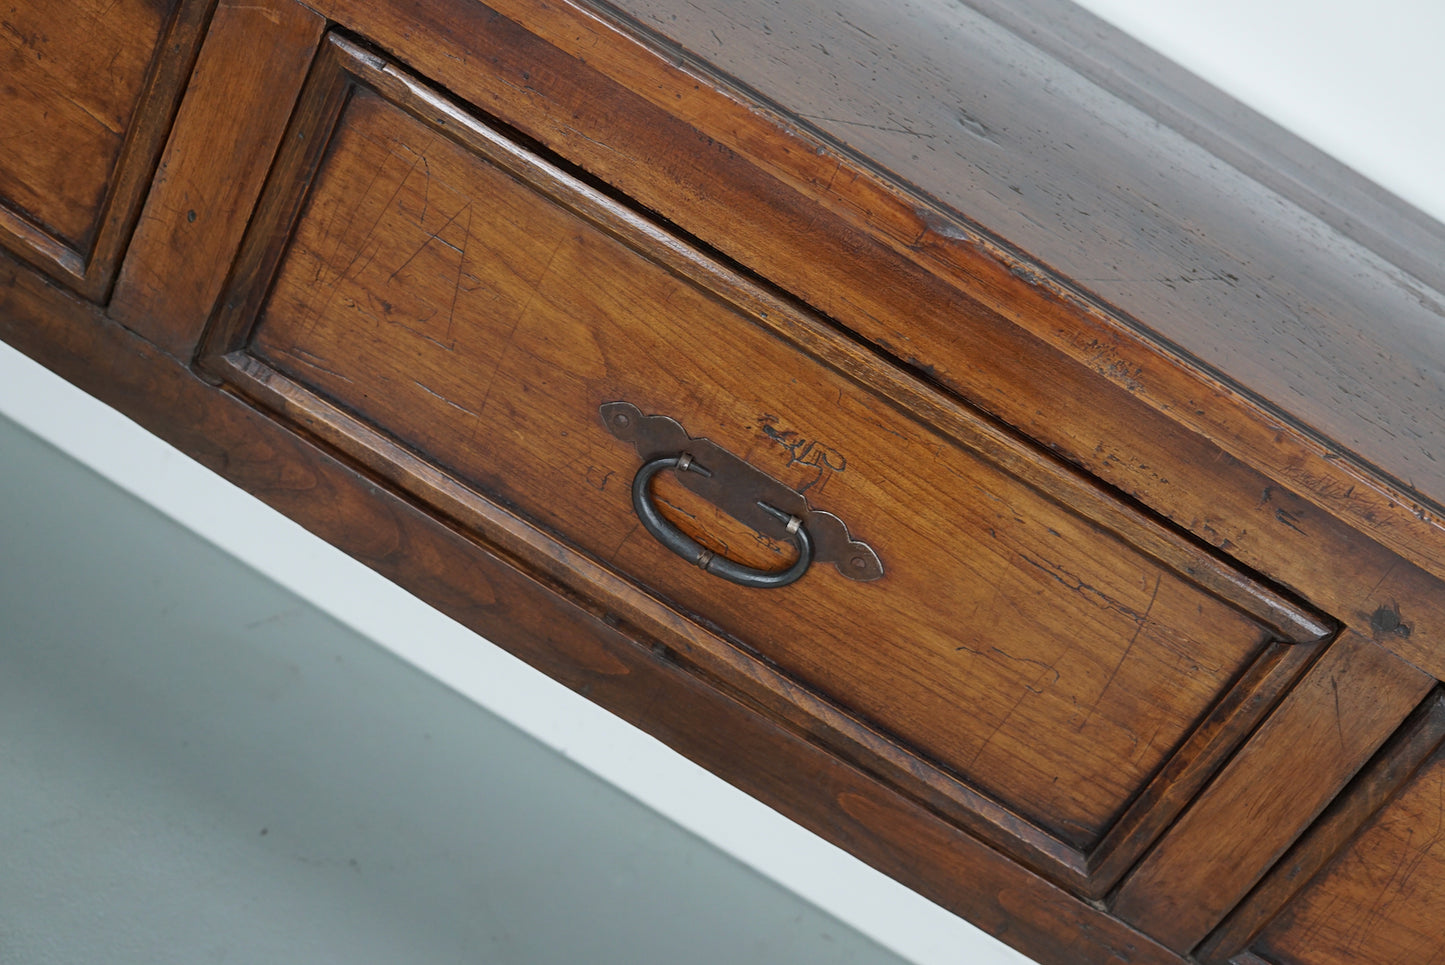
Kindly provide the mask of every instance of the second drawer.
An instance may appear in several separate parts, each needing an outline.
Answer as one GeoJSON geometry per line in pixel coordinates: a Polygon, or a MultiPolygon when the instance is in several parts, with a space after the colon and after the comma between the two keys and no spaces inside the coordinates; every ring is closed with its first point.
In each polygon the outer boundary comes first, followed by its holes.
{"type": "MultiPolygon", "coordinates": [[[[224,308],[208,332],[201,364],[287,422],[316,435],[401,489],[609,607],[639,588],[658,628],[679,613],[697,632],[669,644],[700,672],[1026,862],[1089,895],[1102,895],[1171,820],[1297,675],[1328,628],[1321,620],[1175,535],[913,377],[887,367],[823,321],[480,117],[351,42],[334,36],[310,83],[243,249],[224,308]],[[621,400],[645,415],[666,415],[801,494],[813,509],[835,514],[882,559],[883,577],[859,583],[824,565],[780,590],[740,588],[683,563],[640,527],[628,490],[641,457],[604,427],[599,407],[621,400]]],[[[717,551],[763,569],[787,565],[789,548],[736,522],[662,475],[655,495],[674,524],[717,551]]]]}

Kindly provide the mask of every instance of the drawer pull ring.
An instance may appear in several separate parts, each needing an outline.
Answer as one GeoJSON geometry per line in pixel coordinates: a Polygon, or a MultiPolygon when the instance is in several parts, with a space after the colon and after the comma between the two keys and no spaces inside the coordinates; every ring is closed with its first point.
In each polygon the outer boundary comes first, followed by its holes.
{"type": "Polygon", "coordinates": [[[805,496],[708,439],[690,436],[679,422],[662,414],[646,415],[634,404],[620,400],[603,403],[598,410],[603,424],[612,436],[633,446],[644,463],[633,482],[632,499],[636,513],[652,535],[675,552],[712,573],[746,586],[784,586],[801,577],[810,561],[832,564],[841,577],[865,583],[883,577],[883,563],[870,545],[852,535],[840,517],[810,505],[805,496]],[[658,512],[648,487],[653,476],[665,469],[674,469],[679,484],[757,533],[799,547],[799,559],[789,568],[776,572],[750,568],[723,557],[705,556],[705,549],[666,521],[658,512]]]}
{"type": "Polygon", "coordinates": [[[781,587],[795,582],[806,572],[813,559],[813,543],[801,519],[760,501],[755,501],[758,508],[785,525],[788,540],[797,548],[797,559],[787,569],[768,571],[747,566],[710,551],[678,529],[661,514],[651,496],[650,482],[657,473],[667,469],[710,476],[711,472],[697,463],[689,453],[684,452],[674,456],[666,456],[649,460],[637,472],[632,485],[632,502],[638,518],[651,535],[671,551],[710,573],[740,585],[761,588],[781,587]]]}

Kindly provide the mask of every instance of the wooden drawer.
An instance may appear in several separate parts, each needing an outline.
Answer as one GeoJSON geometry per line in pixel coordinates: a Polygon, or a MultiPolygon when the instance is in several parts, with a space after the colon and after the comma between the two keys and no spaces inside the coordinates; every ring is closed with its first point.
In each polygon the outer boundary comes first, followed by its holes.
{"type": "Polygon", "coordinates": [[[211,4],[205,0],[130,0],[57,3],[52,0],[25,0],[8,6],[0,30],[0,120],[5,149],[0,154],[0,245],[95,298],[104,290],[144,194],[211,4]]]}
{"type": "Polygon", "coordinates": [[[1445,693],[1435,691],[1302,841],[1287,856],[1201,951],[1202,960],[1250,965],[1426,965],[1441,958],[1440,918],[1445,896],[1445,693]]]}
{"type": "MultiPolygon", "coordinates": [[[[1056,880],[1090,896],[1102,896],[1191,799],[1315,655],[1330,625],[920,381],[887,366],[817,316],[519,137],[350,41],[333,35],[307,86],[200,359],[204,369],[288,425],[323,442],[435,514],[604,610],[606,619],[657,641],[679,664],[1056,880]],[[883,575],[866,583],[846,578],[847,557],[779,590],[743,589],[689,566],[640,527],[628,490],[642,459],[603,424],[600,407],[618,401],[673,419],[794,490],[812,509],[833,514],[878,553],[883,575]]],[[[752,531],[663,474],[654,493],[674,522],[716,551],[763,569],[786,567],[790,550],[778,537],[752,531]]]]}

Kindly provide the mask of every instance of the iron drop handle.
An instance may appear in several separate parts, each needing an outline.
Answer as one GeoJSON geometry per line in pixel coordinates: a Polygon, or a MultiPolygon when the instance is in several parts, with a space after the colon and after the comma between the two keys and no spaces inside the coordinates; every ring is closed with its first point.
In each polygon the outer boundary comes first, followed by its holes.
{"type": "Polygon", "coordinates": [[[740,585],[761,588],[784,587],[801,578],[811,564],[814,553],[813,542],[800,518],[786,513],[761,501],[756,503],[759,509],[786,525],[787,538],[797,550],[797,559],[786,569],[770,571],[747,566],[711,551],[681,531],[661,514],[651,495],[650,484],[654,476],[667,469],[710,476],[710,471],[694,462],[690,453],[682,452],[677,455],[651,459],[639,469],[632,483],[632,502],[638,518],[649,533],[672,552],[712,574],[740,585]]]}

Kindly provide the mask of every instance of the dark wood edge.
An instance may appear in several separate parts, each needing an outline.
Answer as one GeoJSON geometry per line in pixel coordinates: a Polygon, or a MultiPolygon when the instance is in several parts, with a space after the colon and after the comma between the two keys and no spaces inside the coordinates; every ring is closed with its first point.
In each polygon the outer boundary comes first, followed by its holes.
{"type": "Polygon", "coordinates": [[[1178,965],[1182,960],[1090,904],[1039,877],[798,733],[716,689],[680,664],[676,651],[619,615],[577,597],[542,574],[523,572],[514,561],[428,514],[410,500],[377,486],[366,473],[280,426],[234,395],[221,392],[84,302],[0,255],[0,337],[393,581],[571,688],[642,728],[797,822],[1044,963],[1136,962],[1178,965]],[[658,703],[654,695],[665,692],[676,698],[658,703]]]}
{"type": "Polygon", "coordinates": [[[1389,803],[1445,744],[1445,690],[1437,687],[1319,817],[1311,829],[1293,846],[1217,929],[1200,946],[1193,956],[1205,963],[1267,961],[1248,948],[1276,916],[1348,845],[1379,810],[1389,803]]]}
{"type": "MultiPolygon", "coordinates": [[[[1306,646],[1281,648],[1262,637],[1259,653],[1135,799],[1101,843],[1086,852],[1060,841],[930,762],[906,751],[886,735],[784,677],[612,573],[490,503],[463,484],[245,352],[245,346],[310,183],[354,84],[364,85],[478,155],[486,158],[692,284],[728,302],[765,328],[909,413],[925,405],[967,449],[995,449],[1012,440],[905,375],[879,377],[873,361],[798,307],[710,265],[707,255],[664,233],[639,215],[547,165],[435,92],[343,37],[331,35],[299,104],[297,117],[240,257],[230,292],[203,341],[197,365],[211,379],[231,386],[264,408],[358,461],[370,471],[559,580],[576,586],[581,572],[590,591],[652,633],[672,639],[696,669],[793,726],[811,729],[814,739],[1035,868],[1088,896],[1100,897],[1181,810],[1187,800],[1253,728],[1316,652],[1321,623],[1290,627],[1306,646]]],[[[1043,495],[1098,523],[1069,473],[1034,469],[1034,460],[1015,448],[1002,454],[1043,495]]],[[[1103,524],[1147,555],[1161,543],[1161,528],[1145,517],[1124,519],[1122,509],[1091,485],[1086,492],[1111,515],[1103,524]]],[[[1287,604],[1225,566],[1226,586],[1248,588],[1247,601],[1270,600],[1268,607],[1254,606],[1252,617],[1277,617],[1287,604]]],[[[1212,559],[1180,540],[1171,559],[1196,584],[1212,559]],[[1187,563],[1177,559],[1181,549],[1191,553],[1187,563]]]]}
{"type": "Polygon", "coordinates": [[[5,209],[0,207],[0,243],[14,255],[70,287],[89,300],[103,303],[108,297],[124,248],[136,223],[153,174],[217,0],[181,0],[158,39],[156,52],[150,63],[134,117],[117,158],[114,175],[105,194],[90,243],[82,250],[5,209]]]}

